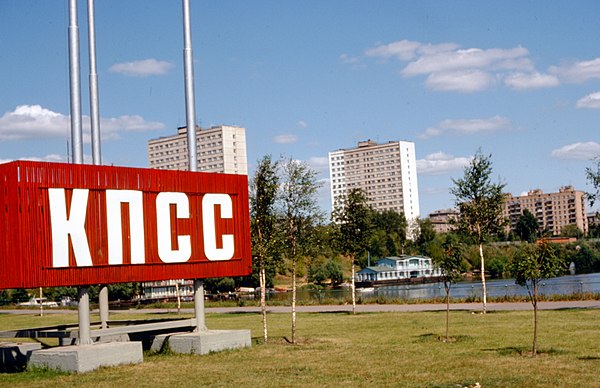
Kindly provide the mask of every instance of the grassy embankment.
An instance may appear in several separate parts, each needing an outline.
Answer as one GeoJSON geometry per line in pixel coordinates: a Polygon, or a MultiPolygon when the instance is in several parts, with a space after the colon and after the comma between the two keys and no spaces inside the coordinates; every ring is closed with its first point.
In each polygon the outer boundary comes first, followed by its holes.
{"type": "MultiPolygon", "coordinates": [[[[47,371],[33,371],[11,374],[0,374],[0,385],[36,387],[71,386],[109,387],[118,386],[290,386],[398,386],[457,387],[473,385],[478,382],[484,387],[526,386],[531,387],[566,386],[599,387],[598,372],[600,365],[600,310],[584,310],[542,311],[539,340],[541,354],[536,358],[529,357],[532,329],[532,312],[496,312],[483,315],[465,311],[451,312],[451,331],[454,341],[446,344],[438,339],[444,333],[445,315],[441,312],[361,314],[354,316],[343,313],[299,314],[298,325],[299,345],[290,345],[282,338],[290,335],[290,318],[288,314],[270,314],[269,319],[271,342],[267,345],[262,344],[260,315],[255,314],[207,314],[207,325],[214,329],[251,329],[254,343],[250,348],[201,356],[145,354],[144,363],[139,365],[107,368],[81,375],[64,374],[47,371]]],[[[21,316],[0,314],[0,329],[39,326],[76,321],[76,314],[42,316],[21,316]]],[[[131,315],[113,314],[110,319],[132,319],[131,315]]],[[[146,318],[165,317],[147,314],[146,318]]]]}

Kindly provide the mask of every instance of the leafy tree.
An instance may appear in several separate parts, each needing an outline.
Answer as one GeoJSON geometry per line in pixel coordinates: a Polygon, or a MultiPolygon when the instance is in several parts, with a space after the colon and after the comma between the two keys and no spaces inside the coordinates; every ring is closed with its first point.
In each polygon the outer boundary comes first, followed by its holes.
{"type": "Polygon", "coordinates": [[[300,162],[290,158],[283,163],[280,188],[281,224],[281,230],[284,237],[282,246],[285,256],[291,261],[292,271],[292,343],[296,343],[296,294],[297,290],[296,281],[298,260],[310,250],[311,235],[314,231],[314,227],[323,219],[317,204],[317,192],[321,184],[316,180],[317,173],[304,162],[300,162]]]}
{"type": "Polygon", "coordinates": [[[600,272],[600,255],[588,246],[583,244],[577,246],[575,255],[572,256],[572,260],[575,265],[575,269],[578,274],[600,272]]]}
{"type": "Polygon", "coordinates": [[[537,351],[538,315],[539,284],[542,280],[557,276],[566,269],[566,263],[556,255],[554,247],[547,242],[544,242],[532,248],[527,249],[521,257],[514,260],[511,267],[511,271],[515,277],[515,282],[520,285],[526,287],[534,310],[534,328],[532,350],[532,355],[536,357],[537,351]]]}
{"type": "Polygon", "coordinates": [[[339,262],[338,262],[330,258],[329,259],[316,262],[311,265],[308,270],[308,280],[317,284],[322,285],[325,281],[330,280],[333,285],[337,285],[343,283],[343,275],[342,268],[339,262]]]}
{"type": "Polygon", "coordinates": [[[367,203],[366,195],[362,189],[356,188],[349,191],[347,196],[343,198],[342,202],[337,204],[333,212],[332,216],[334,220],[339,226],[338,244],[342,253],[351,259],[352,282],[351,287],[353,310],[353,315],[356,310],[355,275],[355,267],[356,259],[361,253],[365,252],[369,244],[372,230],[371,217],[372,212],[367,203]]]}
{"type": "Polygon", "coordinates": [[[427,219],[417,219],[419,232],[416,241],[417,248],[419,252],[419,254],[423,255],[432,256],[432,245],[436,237],[436,233],[432,223],[430,219],[426,218],[427,219]]]}
{"type": "Polygon", "coordinates": [[[537,218],[526,208],[519,217],[515,226],[514,232],[519,237],[521,241],[533,242],[538,238],[539,224],[537,218]]]}
{"type": "Polygon", "coordinates": [[[566,225],[561,228],[561,236],[566,237],[570,237],[581,238],[583,235],[583,233],[579,227],[575,224],[568,224],[570,225],[566,225]]]}
{"type": "Polygon", "coordinates": [[[462,278],[461,272],[463,267],[463,255],[461,246],[457,239],[452,235],[447,235],[442,245],[443,247],[443,255],[436,260],[436,264],[440,269],[442,274],[442,278],[446,295],[446,302],[447,306],[446,313],[446,342],[449,342],[449,317],[450,295],[451,286],[462,278]]]}
{"type": "Polygon", "coordinates": [[[393,210],[386,210],[379,212],[372,210],[370,215],[373,229],[379,231],[386,237],[383,241],[387,252],[386,256],[396,256],[402,252],[402,249],[406,240],[407,222],[405,216],[393,210]]]}
{"type": "Polygon", "coordinates": [[[267,271],[270,275],[270,280],[275,274],[275,262],[278,239],[277,238],[277,220],[276,205],[279,180],[277,173],[278,163],[273,161],[270,155],[265,155],[258,163],[255,173],[251,181],[250,200],[252,246],[253,250],[254,262],[258,264],[258,274],[261,293],[260,301],[263,324],[263,334],[264,342],[268,343],[268,336],[266,303],[267,271]]]}
{"type": "Polygon", "coordinates": [[[10,296],[11,302],[17,304],[19,303],[28,301],[30,298],[28,291],[25,289],[13,289],[10,296]]]}
{"type": "Polygon", "coordinates": [[[486,313],[487,293],[485,277],[485,261],[483,253],[483,243],[492,235],[502,234],[506,222],[502,216],[503,205],[505,197],[502,191],[506,184],[491,183],[492,166],[491,155],[485,156],[478,150],[469,164],[464,170],[464,177],[456,180],[452,179],[454,186],[450,191],[455,197],[456,204],[460,211],[460,216],[456,222],[459,231],[469,234],[475,238],[479,248],[483,297],[483,313],[486,313]]]}
{"type": "Polygon", "coordinates": [[[593,207],[596,201],[600,199],[600,156],[598,156],[592,160],[596,166],[586,168],[586,177],[587,181],[591,184],[594,189],[594,191],[590,193],[586,193],[591,207],[593,207]]]}

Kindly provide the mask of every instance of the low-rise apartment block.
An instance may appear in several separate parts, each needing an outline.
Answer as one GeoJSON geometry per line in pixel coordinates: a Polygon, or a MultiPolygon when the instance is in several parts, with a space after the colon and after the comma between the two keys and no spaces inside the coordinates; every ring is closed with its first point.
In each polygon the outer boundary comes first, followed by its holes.
{"type": "Polygon", "coordinates": [[[539,189],[531,190],[525,195],[515,197],[509,194],[507,195],[504,207],[503,216],[509,220],[511,229],[514,229],[519,218],[526,208],[537,218],[541,231],[547,231],[554,235],[560,235],[564,226],[571,225],[576,225],[584,234],[588,234],[588,219],[586,213],[586,200],[584,192],[575,190],[572,186],[564,186],[556,193],[545,193],[539,189]]]}

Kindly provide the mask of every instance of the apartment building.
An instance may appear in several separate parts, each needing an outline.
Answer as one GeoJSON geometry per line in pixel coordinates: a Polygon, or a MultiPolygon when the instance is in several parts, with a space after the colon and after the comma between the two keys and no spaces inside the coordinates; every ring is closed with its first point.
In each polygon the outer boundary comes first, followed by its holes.
{"type": "Polygon", "coordinates": [[[370,140],[359,142],[357,148],[337,150],[329,153],[329,165],[331,184],[331,192],[332,208],[354,188],[360,188],[365,192],[369,204],[377,211],[393,210],[404,215],[409,223],[416,220],[419,216],[419,201],[416,166],[415,147],[414,142],[396,141],[380,144],[370,140]]]}
{"type": "MultiPolygon", "coordinates": [[[[246,142],[245,128],[240,126],[216,126],[206,129],[196,128],[197,148],[197,161],[198,171],[248,175],[247,165],[246,142]]],[[[187,127],[179,127],[176,135],[157,138],[148,141],[148,159],[150,168],[173,170],[189,170],[187,142],[187,127]]]]}
{"type": "Polygon", "coordinates": [[[508,193],[507,195],[503,212],[504,217],[509,220],[511,229],[515,227],[520,216],[526,208],[537,218],[541,230],[550,232],[554,235],[560,235],[564,226],[569,225],[576,225],[584,234],[588,234],[588,219],[586,213],[586,201],[584,192],[575,190],[572,186],[565,186],[560,189],[558,193],[545,193],[539,189],[531,190],[526,195],[514,197],[508,193]]]}
{"type": "Polygon", "coordinates": [[[446,209],[437,210],[429,214],[429,218],[436,233],[447,233],[453,230],[454,226],[451,222],[457,220],[460,216],[460,211],[457,209],[452,208],[446,209]]]}

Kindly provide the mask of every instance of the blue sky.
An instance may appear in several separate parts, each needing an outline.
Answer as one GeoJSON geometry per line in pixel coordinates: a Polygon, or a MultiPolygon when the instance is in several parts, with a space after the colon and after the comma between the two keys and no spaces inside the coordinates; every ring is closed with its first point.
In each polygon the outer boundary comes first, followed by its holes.
{"type": "MultiPolygon", "coordinates": [[[[537,187],[549,193],[566,184],[587,192],[585,169],[600,152],[600,46],[598,42],[600,1],[450,1],[191,1],[198,123],[203,127],[221,124],[245,126],[250,166],[264,154],[284,155],[309,162],[318,171],[324,184],[320,204],[329,211],[327,152],[352,147],[360,140],[372,139],[381,142],[405,140],[416,142],[421,214],[454,205],[449,189],[477,148],[492,156],[495,179],[506,183],[507,191],[517,195],[537,187]]],[[[147,168],[147,139],[174,134],[177,127],[185,125],[181,1],[160,0],[96,0],[96,34],[103,163],[147,168]]],[[[68,27],[68,0],[0,0],[0,161],[26,159],[65,161],[69,136],[68,27]]],[[[86,1],[79,2],[83,115],[89,115],[86,1]]],[[[90,144],[84,144],[84,152],[89,159],[90,144]]]]}

